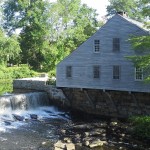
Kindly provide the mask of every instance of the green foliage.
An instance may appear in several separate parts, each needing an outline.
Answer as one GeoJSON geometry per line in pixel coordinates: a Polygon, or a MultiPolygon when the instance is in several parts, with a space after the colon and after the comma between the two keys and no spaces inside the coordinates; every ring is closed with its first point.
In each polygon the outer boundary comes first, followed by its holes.
{"type": "Polygon", "coordinates": [[[49,23],[48,19],[49,15],[49,3],[45,0],[31,0],[27,1],[15,0],[6,0],[3,6],[4,18],[4,28],[7,30],[8,34],[12,34],[16,29],[20,28],[21,30],[19,42],[20,42],[20,46],[22,51],[20,56],[21,58],[21,63],[27,63],[34,67],[35,69],[39,69],[41,65],[44,60],[44,55],[45,51],[47,51],[49,47],[49,23]]]}
{"type": "Polygon", "coordinates": [[[141,11],[144,6],[145,8],[145,4],[140,0],[109,0],[110,4],[110,5],[107,6],[107,12],[108,14],[106,15],[110,16],[113,15],[117,12],[122,11],[126,12],[129,17],[133,19],[138,20],[140,21],[145,19],[145,16],[142,15],[141,11]]]}
{"type": "Polygon", "coordinates": [[[0,63],[7,62],[11,59],[15,59],[19,54],[21,50],[20,47],[18,40],[17,42],[17,37],[14,35],[10,36],[6,36],[2,30],[0,30],[0,54],[1,60],[0,58],[0,63]]]}
{"type": "Polygon", "coordinates": [[[150,116],[138,116],[136,117],[132,117],[129,119],[133,126],[133,133],[134,137],[145,139],[150,139],[150,116]]]}
{"type": "Polygon", "coordinates": [[[27,65],[23,65],[11,67],[6,67],[2,65],[0,65],[0,79],[11,79],[9,80],[20,78],[31,77],[39,75],[34,71],[30,69],[27,65]]]}
{"type": "Polygon", "coordinates": [[[3,7],[4,24],[3,25],[8,34],[11,35],[16,29],[20,28],[21,31],[19,41],[21,49],[20,58],[13,59],[13,62],[23,63],[28,64],[38,71],[54,71],[56,66],[63,58],[67,56],[94,33],[99,24],[96,18],[97,16],[95,9],[90,8],[86,5],[81,4],[81,0],[58,0],[55,2],[50,3],[48,0],[29,0],[25,1],[21,0],[5,0],[3,7]]]}
{"type": "Polygon", "coordinates": [[[18,67],[11,67],[10,70],[12,74],[11,77],[14,79],[21,78],[34,77],[38,75],[37,73],[32,70],[26,65],[21,65],[18,67]]]}
{"type": "Polygon", "coordinates": [[[149,23],[150,13],[149,0],[140,0],[136,1],[140,4],[139,10],[142,16],[143,19],[144,17],[143,28],[145,27],[146,28],[145,33],[145,35],[139,36],[135,36],[130,38],[129,40],[132,46],[135,51],[135,55],[133,56],[129,56],[128,59],[129,59],[133,62],[136,67],[139,67],[143,69],[144,77],[145,80],[148,84],[150,81],[150,35],[148,31],[149,28],[150,30],[150,21],[149,23]],[[145,26],[144,25],[145,22],[145,26]]]}
{"type": "Polygon", "coordinates": [[[11,67],[7,67],[3,65],[0,65],[0,94],[2,94],[6,92],[12,92],[12,83],[13,79],[21,78],[32,77],[38,76],[38,74],[32,70],[26,65],[20,65],[19,67],[17,66],[11,67]]]}

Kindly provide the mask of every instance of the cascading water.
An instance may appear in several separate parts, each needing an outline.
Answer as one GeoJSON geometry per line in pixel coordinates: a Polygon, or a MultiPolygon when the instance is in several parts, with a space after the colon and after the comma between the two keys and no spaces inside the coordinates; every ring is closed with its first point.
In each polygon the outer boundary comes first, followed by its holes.
{"type": "Polygon", "coordinates": [[[38,120],[43,120],[46,118],[50,118],[61,117],[63,118],[62,112],[60,112],[55,108],[51,106],[49,106],[49,100],[47,94],[48,93],[40,92],[36,92],[32,93],[19,94],[11,95],[7,95],[0,97],[0,133],[1,131],[5,132],[8,129],[12,128],[16,128],[21,125],[26,123],[27,120],[30,120],[36,117],[38,117],[38,120]]]}
{"type": "MultiPolygon", "coordinates": [[[[43,92],[32,92],[34,93],[30,93],[6,95],[0,97],[0,150],[28,150],[30,149],[35,150],[39,149],[41,143],[46,142],[44,141],[52,142],[52,143],[58,139],[58,134],[57,136],[56,132],[58,129],[63,124],[67,123],[70,119],[68,113],[61,111],[57,108],[53,106],[50,106],[48,97],[47,93],[43,92]]],[[[49,149],[51,150],[51,146],[49,146],[49,149]]]]}

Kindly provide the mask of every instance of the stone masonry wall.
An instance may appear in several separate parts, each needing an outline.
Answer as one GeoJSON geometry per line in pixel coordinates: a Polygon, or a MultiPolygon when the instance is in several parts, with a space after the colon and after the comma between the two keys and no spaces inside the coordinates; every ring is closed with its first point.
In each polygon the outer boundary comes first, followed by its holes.
{"type": "Polygon", "coordinates": [[[24,79],[18,80],[14,80],[13,85],[14,91],[22,90],[23,91],[31,90],[42,91],[46,91],[51,101],[52,102],[57,105],[64,107],[70,107],[73,109],[81,111],[89,114],[93,114],[102,116],[115,117],[128,117],[134,115],[150,115],[150,93],[123,92],[119,91],[107,91],[92,89],[81,89],[65,88],[59,89],[52,85],[47,85],[47,81],[40,78],[39,80],[28,80],[24,79]]]}
{"type": "Polygon", "coordinates": [[[150,93],[138,93],[132,92],[112,91],[105,91],[93,89],[74,89],[64,88],[63,91],[70,101],[71,102],[71,106],[72,108],[80,110],[90,114],[94,114],[103,116],[114,117],[119,117],[124,118],[135,115],[150,115],[150,93]]]}

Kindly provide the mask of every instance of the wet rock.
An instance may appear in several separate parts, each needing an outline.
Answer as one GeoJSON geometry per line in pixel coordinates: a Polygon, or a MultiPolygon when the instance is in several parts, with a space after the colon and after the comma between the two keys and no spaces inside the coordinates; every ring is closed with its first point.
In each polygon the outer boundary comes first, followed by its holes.
{"type": "Polygon", "coordinates": [[[93,141],[89,144],[90,149],[91,148],[98,147],[98,146],[102,146],[107,143],[106,141],[102,141],[98,139],[97,139],[93,141]]]}
{"type": "Polygon", "coordinates": [[[80,125],[74,125],[73,127],[74,131],[76,129],[77,130],[81,130],[79,129],[84,130],[85,130],[93,128],[92,125],[88,124],[82,124],[80,125]]]}
{"type": "Polygon", "coordinates": [[[89,132],[89,135],[92,136],[103,135],[101,134],[106,132],[106,130],[104,129],[96,129],[93,131],[89,132]]]}
{"type": "Polygon", "coordinates": [[[117,122],[112,122],[111,121],[110,126],[115,126],[119,123],[117,122]]]}
{"type": "Polygon", "coordinates": [[[4,121],[4,122],[6,126],[11,125],[11,122],[9,121],[4,121]]]}
{"type": "Polygon", "coordinates": [[[63,142],[59,140],[60,141],[57,141],[54,145],[55,150],[62,150],[66,148],[65,143],[63,143],[63,142]]]}
{"type": "Polygon", "coordinates": [[[94,125],[93,123],[94,127],[105,128],[107,127],[107,122],[102,122],[98,123],[94,123],[94,125]]]}
{"type": "Polygon", "coordinates": [[[36,120],[38,119],[38,116],[35,114],[30,114],[30,118],[36,120]]]}
{"type": "Polygon", "coordinates": [[[85,141],[84,145],[87,146],[89,146],[90,142],[89,141],[85,141]]]}
{"type": "Polygon", "coordinates": [[[65,142],[70,143],[71,143],[71,139],[67,137],[65,137],[64,140],[65,142]]]}
{"type": "Polygon", "coordinates": [[[24,119],[24,117],[22,116],[18,116],[20,115],[13,114],[14,119],[18,121],[23,121],[24,119]]]}
{"type": "Polygon", "coordinates": [[[64,134],[62,135],[66,134],[66,130],[62,129],[61,132],[61,134],[64,134]]]}
{"type": "Polygon", "coordinates": [[[89,132],[85,132],[84,135],[85,136],[89,136],[91,134],[89,132]]]}
{"type": "Polygon", "coordinates": [[[75,150],[75,145],[73,143],[69,143],[69,145],[67,142],[66,146],[66,150],[75,150]]]}

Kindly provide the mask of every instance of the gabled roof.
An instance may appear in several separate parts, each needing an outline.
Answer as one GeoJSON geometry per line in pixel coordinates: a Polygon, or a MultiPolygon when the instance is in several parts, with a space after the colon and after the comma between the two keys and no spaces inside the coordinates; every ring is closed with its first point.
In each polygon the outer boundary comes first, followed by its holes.
{"type": "Polygon", "coordinates": [[[123,15],[117,14],[115,15],[118,15],[132,24],[135,25],[141,29],[147,31],[145,32],[149,32],[150,31],[146,28],[145,28],[143,23],[137,21],[130,18],[125,15],[121,16],[123,15]]]}

